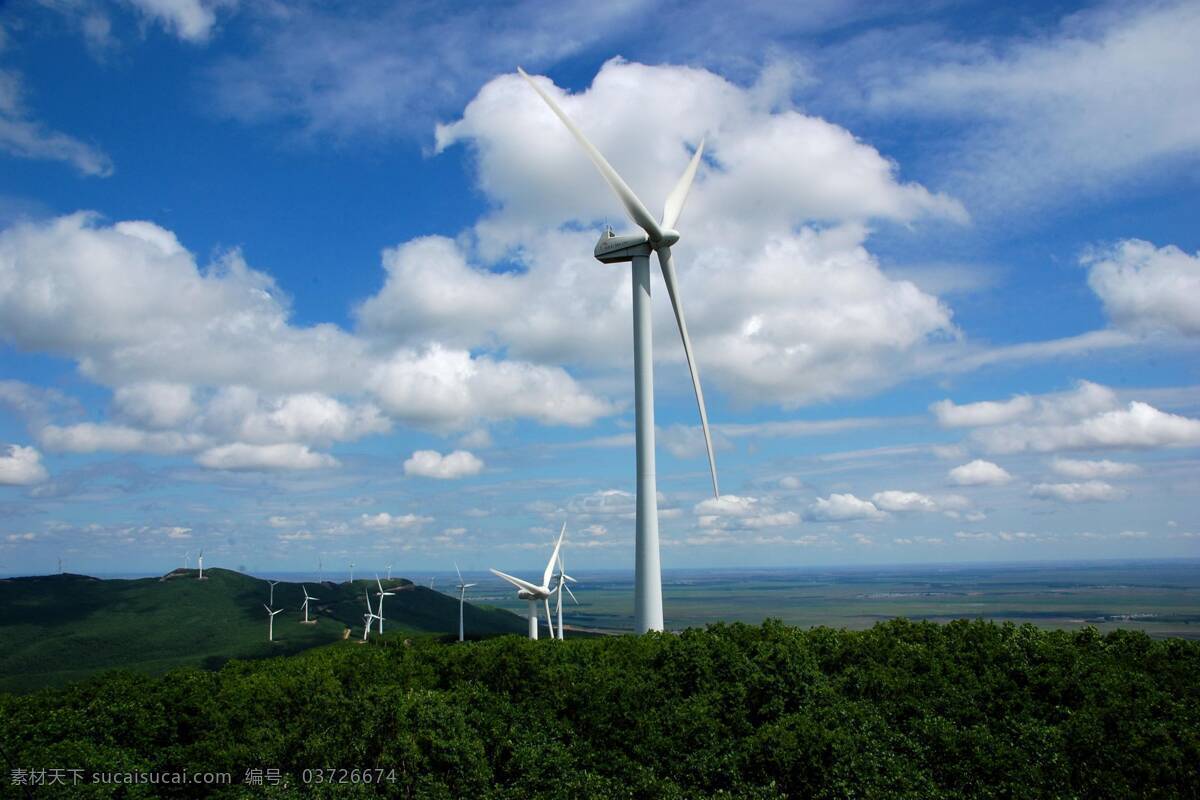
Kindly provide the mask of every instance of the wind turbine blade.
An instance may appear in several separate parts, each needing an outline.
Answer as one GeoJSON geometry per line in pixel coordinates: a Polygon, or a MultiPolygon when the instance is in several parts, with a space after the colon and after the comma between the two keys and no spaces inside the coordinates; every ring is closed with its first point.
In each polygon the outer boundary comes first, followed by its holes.
{"type": "Polygon", "coordinates": [[[563,538],[565,534],[565,520],[554,550],[546,566],[543,576],[542,586],[548,587],[550,582],[555,564],[558,558],[563,538]]]}
{"type": "Polygon", "coordinates": [[[494,569],[489,569],[492,573],[505,580],[519,589],[521,589],[532,592],[539,592],[540,588],[530,583],[515,577],[494,569]]]}
{"type": "Polygon", "coordinates": [[[555,638],[555,631],[553,622],[551,615],[549,601],[548,597],[544,599],[544,606],[551,640],[555,638]]]}
{"type": "Polygon", "coordinates": [[[665,203],[662,224],[663,228],[674,229],[680,215],[701,160],[704,147],[704,140],[702,139],[693,157],[677,183],[668,196],[665,203]]]}
{"type": "Polygon", "coordinates": [[[271,608],[265,604],[263,604],[263,607],[267,610],[270,615],[271,612],[271,608]]]}
{"type": "Polygon", "coordinates": [[[461,573],[458,566],[456,562],[454,562],[455,569],[459,579],[459,580],[460,585],[463,581],[461,573]]]}
{"type": "Polygon", "coordinates": [[[562,587],[576,604],[579,605],[579,602],[573,593],[567,585],[563,583],[562,587]]]}
{"type": "Polygon", "coordinates": [[[383,588],[379,579],[379,577],[376,573],[375,577],[378,589],[381,593],[383,590],[383,588]]]}
{"type": "Polygon", "coordinates": [[[693,385],[698,407],[707,451],[714,494],[716,498],[720,497],[714,453],[702,389],[688,333],[681,299],[679,295],[670,247],[663,247],[656,251],[682,340],[684,351],[693,385]]]}
{"type": "Polygon", "coordinates": [[[662,231],[657,222],[630,188],[616,171],[551,97],[538,86],[519,66],[517,71],[530,85],[563,123],[588,154],[593,163],[618,197],[634,222],[645,230],[652,242],[662,240],[662,231]]]}

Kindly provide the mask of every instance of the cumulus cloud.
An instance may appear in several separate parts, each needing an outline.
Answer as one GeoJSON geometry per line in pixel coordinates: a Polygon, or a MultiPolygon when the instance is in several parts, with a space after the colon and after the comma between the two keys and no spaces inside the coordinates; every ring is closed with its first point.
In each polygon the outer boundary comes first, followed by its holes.
{"type": "Polygon", "coordinates": [[[113,388],[113,414],[120,422],[50,430],[45,435],[62,449],[178,452],[231,443],[324,445],[387,431],[394,420],[435,429],[465,429],[480,420],[525,417],[549,424],[583,425],[613,410],[608,403],[583,389],[561,368],[472,353],[432,343],[417,347],[381,347],[331,324],[300,327],[290,324],[288,301],[269,276],[251,269],[236,251],[202,269],[171,232],[146,221],[103,225],[94,215],[76,214],[44,222],[20,223],[0,232],[0,338],[21,349],[73,358],[86,377],[113,388]]]}
{"type": "Polygon", "coordinates": [[[972,427],[994,425],[1009,422],[1029,412],[1033,407],[1033,400],[1027,396],[1017,396],[1005,402],[984,401],[957,406],[953,401],[946,399],[933,404],[930,408],[942,427],[972,427]]]}
{"type": "Polygon", "coordinates": [[[393,515],[387,512],[381,512],[373,515],[361,514],[360,521],[362,526],[371,529],[408,529],[418,527],[432,522],[434,518],[410,513],[399,515],[393,515]]]}
{"type": "MultiPolygon", "coordinates": [[[[697,352],[706,378],[749,401],[795,404],[889,383],[908,352],[952,332],[949,309],[908,281],[890,280],[863,246],[868,218],[963,217],[957,203],[912,184],[899,184],[889,161],[839,127],[763,100],[763,95],[698,69],[613,62],[606,63],[587,91],[570,96],[539,78],[650,204],[668,193],[701,137],[707,134],[709,161],[695,183],[676,253],[697,352]],[[838,223],[818,230],[804,224],[815,219],[838,223]]],[[[629,276],[596,269],[589,256],[594,236],[576,228],[621,211],[574,142],[519,77],[502,76],[485,85],[457,122],[438,129],[439,148],[468,141],[478,155],[480,186],[498,208],[476,226],[475,252],[468,254],[461,242],[410,242],[389,261],[389,285],[359,312],[366,331],[388,340],[417,341],[424,330],[454,329],[461,345],[504,341],[515,356],[605,364],[628,360],[629,276]],[[467,287],[462,303],[476,311],[468,322],[446,300],[445,285],[467,287]],[[522,262],[525,272],[490,272],[487,261],[506,256],[522,262]],[[507,312],[520,296],[522,314],[507,312]]],[[[657,314],[656,337],[677,342],[670,314],[657,314]]],[[[659,360],[680,361],[678,345],[655,349],[659,360]]]]}
{"type": "Polygon", "coordinates": [[[1089,266],[1088,283],[1104,304],[1106,312],[1116,325],[1138,332],[1166,331],[1188,336],[1200,336],[1200,254],[1190,255],[1174,246],[1158,248],[1151,243],[1139,240],[1125,240],[1108,249],[1088,253],[1083,260],[1089,266]]]}
{"type": "Polygon", "coordinates": [[[957,485],[968,486],[989,485],[994,486],[1006,484],[1012,480],[1012,476],[1005,470],[995,463],[980,459],[976,459],[970,462],[951,469],[948,474],[949,481],[957,485]]]}
{"type": "Polygon", "coordinates": [[[458,450],[445,455],[433,450],[421,450],[413,453],[411,457],[404,462],[404,471],[406,475],[441,479],[456,479],[480,474],[484,467],[484,462],[468,451],[458,450]]]}
{"type": "Polygon", "coordinates": [[[1031,490],[1031,495],[1036,498],[1072,503],[1109,501],[1123,498],[1127,492],[1097,479],[1083,482],[1061,483],[1040,483],[1033,486],[1031,490]]]}
{"type": "Polygon", "coordinates": [[[203,435],[170,431],[150,431],[114,424],[81,423],[68,426],[47,425],[37,434],[43,446],[50,450],[80,453],[90,453],[102,451],[132,453],[147,453],[163,455],[193,452],[209,445],[211,440],[203,435]]]}
{"type": "Polygon", "coordinates": [[[213,469],[232,470],[304,470],[326,468],[338,466],[338,461],[330,455],[311,451],[307,446],[291,443],[258,445],[236,442],[206,450],[197,456],[196,461],[203,466],[213,469]]]}
{"type": "Polygon", "coordinates": [[[1051,463],[1051,468],[1056,472],[1067,477],[1085,479],[1125,477],[1139,473],[1141,469],[1139,465],[1108,460],[1081,460],[1062,458],[1055,458],[1051,463]]]}
{"type": "Polygon", "coordinates": [[[792,526],[800,522],[799,516],[795,512],[773,508],[770,503],[759,498],[734,495],[723,495],[719,498],[709,498],[697,504],[693,509],[699,526],[702,530],[717,531],[754,530],[766,528],[792,526]]]}
{"type": "Polygon", "coordinates": [[[826,498],[819,498],[810,506],[806,515],[808,519],[820,521],[876,520],[886,518],[886,514],[870,501],[860,499],[852,494],[841,494],[835,493],[826,498]]]}
{"type": "Polygon", "coordinates": [[[896,490],[889,490],[875,493],[870,500],[880,510],[892,512],[899,512],[922,511],[931,512],[939,509],[939,503],[931,497],[920,493],[896,490]]]}
{"type": "Polygon", "coordinates": [[[1134,400],[1122,406],[1112,389],[1082,380],[1074,390],[1031,398],[1032,403],[1010,421],[973,431],[970,437],[987,452],[1002,454],[1030,451],[1043,452],[1077,449],[1121,448],[1146,448],[1192,446],[1200,442],[1200,420],[1161,411],[1144,402],[1134,400]]]}
{"type": "Polygon", "coordinates": [[[22,486],[31,485],[43,481],[49,476],[41,461],[41,454],[33,447],[14,445],[0,448],[0,485],[13,485],[22,486]]]}

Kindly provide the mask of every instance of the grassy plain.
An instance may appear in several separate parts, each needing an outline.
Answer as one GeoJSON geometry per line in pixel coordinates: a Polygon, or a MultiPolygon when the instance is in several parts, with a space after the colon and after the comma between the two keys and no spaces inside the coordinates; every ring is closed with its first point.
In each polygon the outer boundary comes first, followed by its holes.
{"type": "MultiPolygon", "coordinates": [[[[911,566],[884,568],[700,570],[665,570],[663,581],[665,624],[671,630],[702,626],[716,621],[757,623],[771,617],[799,627],[824,626],[861,630],[896,616],[917,620],[944,621],[961,618],[1032,623],[1044,628],[1076,629],[1091,625],[1104,632],[1120,628],[1141,630],[1153,637],[1200,638],[1200,560],[1178,560],[1169,562],[911,566]]],[[[632,629],[632,574],[591,571],[577,566],[570,571],[580,580],[576,593],[581,604],[564,607],[566,625],[617,631],[632,629]]],[[[481,587],[479,599],[521,613],[524,606],[498,587],[481,587]]]]}

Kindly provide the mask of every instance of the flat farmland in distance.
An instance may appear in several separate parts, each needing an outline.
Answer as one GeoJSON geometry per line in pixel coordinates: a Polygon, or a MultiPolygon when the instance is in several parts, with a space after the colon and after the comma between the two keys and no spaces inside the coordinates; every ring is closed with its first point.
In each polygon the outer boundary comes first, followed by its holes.
{"type": "MultiPolygon", "coordinates": [[[[1200,563],[1199,559],[1152,562],[897,566],[882,568],[739,569],[735,570],[666,570],[663,575],[665,626],[673,630],[719,622],[758,623],[769,617],[802,627],[823,626],[865,629],[882,620],[898,617],[936,621],[979,618],[1074,630],[1091,624],[1103,632],[1120,628],[1140,630],[1155,638],[1174,637],[1200,639],[1200,563]]],[[[570,627],[627,632],[632,628],[633,594],[632,573],[588,571],[578,565],[570,571],[579,581],[575,589],[581,605],[565,604],[564,621],[570,627]]],[[[471,599],[524,613],[525,604],[489,581],[471,599]]]]}

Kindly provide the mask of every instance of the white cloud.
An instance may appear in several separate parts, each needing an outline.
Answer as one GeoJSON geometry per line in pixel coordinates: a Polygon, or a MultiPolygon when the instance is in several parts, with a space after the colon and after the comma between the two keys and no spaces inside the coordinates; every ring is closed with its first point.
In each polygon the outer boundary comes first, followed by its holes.
{"type": "Polygon", "coordinates": [[[203,270],[170,232],[149,222],[123,222],[105,227],[94,215],[77,214],[45,222],[16,224],[0,232],[0,336],[20,349],[74,358],[85,377],[114,388],[114,414],[131,425],[75,430],[74,438],[108,439],[124,450],[179,451],[205,445],[199,439],[169,445],[142,428],[185,437],[208,436],[215,443],[326,445],[388,430],[392,419],[436,429],[467,428],[480,419],[532,418],[548,424],[585,424],[613,410],[609,404],[584,390],[561,368],[472,354],[435,344],[417,348],[383,348],[328,324],[300,328],[289,323],[288,301],[268,276],[250,269],[238,253],[229,253],[203,270]]]}
{"type": "MultiPolygon", "coordinates": [[[[997,40],[930,44],[923,38],[917,56],[874,63],[855,80],[866,85],[867,108],[881,113],[926,116],[941,120],[954,138],[936,149],[939,164],[950,181],[971,197],[973,209],[989,205],[1030,210],[1068,196],[1069,192],[1114,192],[1195,155],[1200,148],[1200,130],[1194,98],[1200,94],[1200,51],[1193,45],[1200,36],[1200,8],[1186,1],[1104,5],[1063,17],[1058,29],[997,40]]],[[[903,45],[889,41],[883,53],[907,52],[903,45]]]]}
{"type": "Polygon", "coordinates": [[[769,503],[758,498],[726,494],[718,498],[709,498],[696,504],[693,510],[697,517],[699,528],[714,531],[756,530],[765,528],[794,526],[801,521],[795,512],[775,510],[769,503]]]}
{"type": "Polygon", "coordinates": [[[1085,479],[1124,477],[1139,473],[1142,469],[1135,464],[1103,460],[1079,460],[1063,458],[1055,458],[1051,464],[1052,469],[1059,474],[1072,478],[1085,479]]]}
{"type": "Polygon", "coordinates": [[[889,489],[885,492],[877,492],[871,495],[871,502],[882,511],[942,511],[946,510],[955,511],[969,504],[967,499],[957,494],[948,494],[940,498],[933,498],[929,495],[916,492],[902,492],[897,489],[889,489]]]}
{"type": "Polygon", "coordinates": [[[951,469],[948,474],[948,479],[954,484],[966,486],[989,485],[993,486],[1006,484],[1012,480],[1012,476],[1001,467],[994,463],[980,459],[976,459],[970,462],[951,469]]]}
{"type": "Polygon", "coordinates": [[[207,468],[229,470],[304,470],[337,467],[338,461],[330,455],[311,451],[307,446],[291,443],[258,445],[237,442],[205,450],[197,456],[196,461],[207,468]]]}
{"type": "Polygon", "coordinates": [[[195,43],[203,42],[208,39],[216,22],[216,9],[236,4],[237,0],[126,0],[148,18],[162,25],[165,29],[184,40],[195,43]]]}
{"type": "Polygon", "coordinates": [[[155,382],[142,382],[119,387],[114,394],[114,402],[118,415],[137,425],[153,428],[173,428],[185,423],[195,414],[197,409],[193,400],[191,387],[186,385],[155,382]]]}
{"type": "Polygon", "coordinates": [[[50,450],[80,453],[90,453],[102,451],[133,453],[149,453],[163,455],[193,452],[209,445],[211,441],[203,435],[170,431],[147,431],[120,425],[89,423],[81,423],[68,426],[49,425],[41,429],[38,435],[43,446],[50,450]]]}
{"type": "Polygon", "coordinates": [[[22,79],[19,73],[11,70],[0,70],[0,151],[19,158],[68,162],[84,175],[106,177],[114,173],[111,159],[98,148],[63,133],[50,130],[30,117],[23,101],[22,79]]]}
{"type": "Polygon", "coordinates": [[[1168,331],[1188,336],[1200,336],[1200,254],[1190,255],[1174,246],[1158,248],[1148,242],[1137,240],[1125,240],[1107,250],[1090,253],[1083,260],[1089,267],[1088,283],[1104,303],[1106,313],[1118,326],[1140,332],[1168,331]]]}
{"type": "Polygon", "coordinates": [[[0,485],[17,485],[21,486],[30,485],[43,481],[49,476],[41,461],[41,455],[35,448],[13,444],[1,449],[0,460],[0,485]]]}
{"type": "Polygon", "coordinates": [[[930,407],[942,427],[971,427],[993,425],[1009,422],[1029,412],[1033,407],[1033,400],[1027,396],[1018,396],[1004,402],[987,401],[958,405],[947,399],[935,403],[930,407]]]}
{"type": "Polygon", "coordinates": [[[1074,390],[1031,398],[1032,404],[1012,421],[973,431],[970,437],[989,453],[1050,452],[1061,450],[1109,448],[1143,448],[1193,446],[1200,443],[1200,420],[1160,411],[1147,403],[1135,400],[1122,407],[1112,389],[1082,380],[1074,390]]]}
{"type": "Polygon", "coordinates": [[[362,526],[371,529],[408,529],[418,527],[432,522],[434,518],[410,513],[399,515],[393,515],[384,511],[374,515],[362,514],[360,519],[362,526]]]}
{"type": "Polygon", "coordinates": [[[411,457],[404,462],[404,471],[406,475],[441,479],[456,479],[480,474],[484,467],[484,462],[468,451],[458,450],[445,455],[433,450],[421,450],[413,453],[411,457]]]}
{"type": "Polygon", "coordinates": [[[833,493],[827,498],[819,498],[810,506],[806,515],[808,519],[823,521],[875,520],[885,518],[886,514],[869,501],[860,499],[852,494],[843,494],[833,493]]]}
{"type": "MultiPolygon", "coordinates": [[[[961,209],[951,200],[896,181],[892,164],[841,128],[775,105],[704,70],[608,62],[586,92],[569,96],[544,83],[651,204],[667,194],[701,136],[708,133],[709,166],[702,169],[689,203],[676,256],[698,358],[707,379],[750,402],[776,402],[788,407],[896,381],[909,352],[953,332],[948,308],[910,282],[890,280],[863,246],[868,231],[861,221],[875,216],[908,221],[925,215],[961,217],[961,209]],[[838,222],[819,231],[804,224],[815,219],[838,222]]],[[[629,276],[595,269],[589,256],[594,234],[573,229],[620,212],[576,144],[519,77],[502,75],[484,87],[456,123],[439,128],[439,147],[468,141],[478,154],[480,186],[498,208],[476,226],[475,250],[469,259],[462,244],[421,240],[404,245],[389,261],[389,285],[360,311],[366,332],[389,341],[418,342],[424,331],[453,329],[459,346],[505,343],[515,357],[613,365],[628,362],[629,276]],[[504,256],[523,262],[526,272],[489,273],[485,262],[504,256]],[[466,323],[444,289],[447,285],[466,287],[460,303],[474,311],[466,323]]],[[[678,339],[669,313],[659,313],[655,336],[673,343],[678,339]]],[[[656,358],[679,362],[679,347],[656,347],[656,358]]]]}
{"type": "Polygon", "coordinates": [[[192,538],[192,529],[187,527],[177,526],[172,526],[161,529],[168,539],[179,540],[192,538]]]}
{"type": "Polygon", "coordinates": [[[1109,501],[1123,498],[1127,492],[1102,481],[1092,480],[1083,482],[1069,483],[1040,483],[1033,486],[1031,492],[1032,497],[1073,503],[1109,501]]]}

